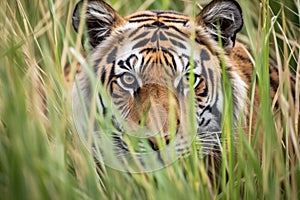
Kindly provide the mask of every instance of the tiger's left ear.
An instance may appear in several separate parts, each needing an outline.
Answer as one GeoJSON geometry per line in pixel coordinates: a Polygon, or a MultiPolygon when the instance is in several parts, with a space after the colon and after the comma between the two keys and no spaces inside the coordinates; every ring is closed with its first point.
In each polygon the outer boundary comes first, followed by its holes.
{"type": "Polygon", "coordinates": [[[112,30],[126,22],[109,4],[108,4],[102,0],[81,0],[76,6],[73,13],[72,22],[74,28],[77,33],[78,31],[80,22],[81,14],[83,7],[84,2],[86,2],[86,9],[84,17],[85,22],[84,23],[87,29],[89,43],[92,49],[97,46],[110,35],[112,30]]]}
{"type": "Polygon", "coordinates": [[[206,27],[207,31],[213,36],[216,41],[218,41],[218,30],[219,28],[222,40],[222,44],[225,50],[229,50],[234,47],[237,32],[240,31],[243,25],[242,11],[240,5],[234,0],[213,0],[213,1],[203,8],[203,9],[196,17],[196,23],[202,26],[206,27]]]}

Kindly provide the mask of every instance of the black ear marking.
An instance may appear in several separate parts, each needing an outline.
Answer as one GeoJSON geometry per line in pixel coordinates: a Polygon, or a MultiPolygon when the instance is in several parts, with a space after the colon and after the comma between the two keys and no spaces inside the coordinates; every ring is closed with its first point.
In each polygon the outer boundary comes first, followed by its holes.
{"type": "MultiPolygon", "coordinates": [[[[101,0],[88,0],[87,3],[86,12],[84,17],[88,35],[89,43],[92,49],[101,43],[106,37],[110,35],[112,29],[122,24],[125,20],[109,5],[101,0]]],[[[80,1],[76,6],[74,10],[72,20],[72,24],[76,32],[78,32],[80,22],[81,12],[83,8],[84,1],[80,1]]]]}
{"type": "Polygon", "coordinates": [[[212,36],[218,41],[218,26],[219,26],[222,38],[223,46],[225,50],[233,48],[234,46],[236,35],[241,29],[243,25],[242,11],[240,5],[234,0],[214,0],[206,6],[203,9],[196,17],[196,22],[201,25],[206,27],[212,36]]]}

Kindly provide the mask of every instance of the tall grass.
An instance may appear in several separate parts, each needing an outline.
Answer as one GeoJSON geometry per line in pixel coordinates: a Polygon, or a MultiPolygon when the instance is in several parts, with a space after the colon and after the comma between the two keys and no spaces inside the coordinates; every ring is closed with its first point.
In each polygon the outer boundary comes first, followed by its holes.
{"type": "MultiPolygon", "coordinates": [[[[249,45],[253,55],[253,61],[255,65],[254,82],[258,82],[261,101],[261,107],[252,107],[251,114],[259,113],[258,123],[250,120],[254,128],[251,137],[242,130],[237,131],[240,139],[230,145],[237,151],[236,155],[224,156],[224,163],[230,162],[227,176],[225,170],[227,166],[223,166],[223,172],[220,176],[221,184],[208,179],[202,161],[193,155],[179,160],[170,166],[152,173],[129,174],[106,167],[100,171],[95,164],[92,157],[78,136],[72,118],[70,91],[70,83],[65,81],[63,65],[74,60],[70,48],[81,50],[71,26],[71,16],[76,0],[67,1],[57,0],[40,1],[2,0],[0,4],[0,64],[0,194],[3,199],[204,199],[299,199],[300,191],[300,160],[299,113],[300,31],[300,0],[291,1],[287,5],[284,0],[273,1],[263,0],[261,4],[257,1],[240,1],[244,14],[245,27],[238,39],[249,45]],[[269,56],[278,63],[280,78],[280,86],[275,95],[279,108],[273,114],[275,101],[270,101],[270,87],[268,70],[269,56]],[[291,99],[289,73],[296,74],[296,102],[291,99]],[[257,153],[256,146],[262,146],[262,154],[257,153]],[[263,144],[257,144],[260,137],[263,144]]],[[[122,1],[112,0],[111,5],[125,15],[139,9],[172,9],[191,14],[193,2],[188,1],[178,1],[174,2],[167,0],[158,1],[126,0],[122,1]]],[[[227,135],[230,130],[223,128],[227,135]]],[[[255,86],[250,93],[255,94],[255,86]]],[[[254,101],[250,94],[250,103],[254,101]]]]}

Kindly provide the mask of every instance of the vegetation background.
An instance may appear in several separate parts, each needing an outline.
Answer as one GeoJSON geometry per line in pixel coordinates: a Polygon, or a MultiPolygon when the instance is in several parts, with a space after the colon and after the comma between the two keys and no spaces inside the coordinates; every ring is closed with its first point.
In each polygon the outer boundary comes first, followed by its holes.
{"type": "MultiPolygon", "coordinates": [[[[71,16],[77,0],[1,0],[0,5],[0,172],[0,199],[245,199],[300,199],[300,174],[299,129],[297,123],[299,119],[299,87],[296,90],[296,104],[290,99],[290,90],[289,73],[297,74],[297,84],[299,85],[300,57],[300,0],[267,0],[239,1],[244,12],[245,26],[237,39],[248,44],[252,52],[262,97],[260,126],[265,127],[263,133],[262,156],[255,153],[254,147],[257,140],[245,137],[242,130],[239,132],[241,140],[231,146],[239,151],[236,156],[225,156],[223,170],[227,169],[229,173],[220,175],[220,183],[208,181],[199,159],[192,155],[188,158],[182,159],[170,166],[157,172],[131,175],[108,168],[98,174],[93,159],[77,135],[72,119],[70,92],[70,84],[64,79],[64,66],[75,58],[70,49],[81,50],[71,25],[71,16]],[[280,74],[280,87],[276,96],[279,103],[279,108],[274,115],[270,115],[273,105],[267,98],[269,94],[268,69],[269,56],[278,63],[280,74]]],[[[204,5],[210,1],[171,0],[110,0],[110,4],[124,16],[138,10],[152,9],[161,10],[169,9],[191,14],[194,7],[204,5]]]]}

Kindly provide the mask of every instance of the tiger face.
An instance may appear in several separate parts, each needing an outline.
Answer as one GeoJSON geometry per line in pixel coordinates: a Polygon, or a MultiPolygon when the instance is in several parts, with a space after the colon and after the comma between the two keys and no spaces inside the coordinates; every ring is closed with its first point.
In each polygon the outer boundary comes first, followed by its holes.
{"type": "MultiPolygon", "coordinates": [[[[111,116],[115,129],[113,136],[114,151],[119,155],[128,153],[128,145],[123,138],[126,133],[142,138],[149,143],[152,151],[158,154],[163,148],[175,149],[175,155],[182,155],[189,151],[190,143],[194,138],[201,143],[201,152],[204,156],[216,149],[220,148],[220,141],[222,126],[222,118],[224,93],[222,83],[222,64],[225,65],[232,86],[234,122],[236,126],[240,117],[245,114],[244,107],[247,96],[247,85],[236,69],[236,63],[231,61],[230,52],[234,49],[236,35],[243,25],[241,9],[237,2],[232,0],[216,0],[207,5],[194,19],[180,13],[169,11],[146,11],[134,13],[126,17],[121,17],[116,11],[103,1],[99,0],[90,0],[85,4],[80,3],[76,6],[73,16],[73,26],[77,32],[79,29],[81,12],[85,10],[84,23],[87,29],[90,52],[88,60],[92,67],[91,71],[105,91],[95,92],[89,79],[89,73],[83,70],[77,75],[78,84],[73,88],[73,101],[75,113],[80,118],[85,109],[91,114],[93,109],[104,117],[109,103],[104,100],[104,92],[108,94],[112,104],[116,109],[118,114],[113,113],[111,116]],[[219,44],[219,38],[222,43],[222,48],[219,44]]],[[[80,130],[87,131],[87,122],[80,122],[80,130]]],[[[96,132],[100,125],[95,125],[96,132]]]]}

